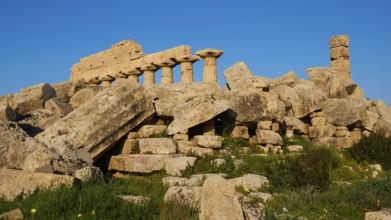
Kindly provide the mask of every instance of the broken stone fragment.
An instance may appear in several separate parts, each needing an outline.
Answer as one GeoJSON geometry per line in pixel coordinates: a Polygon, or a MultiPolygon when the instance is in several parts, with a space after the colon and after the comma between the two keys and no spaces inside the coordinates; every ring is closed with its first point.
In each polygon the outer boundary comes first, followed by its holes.
{"type": "Polygon", "coordinates": [[[15,111],[10,107],[7,101],[0,101],[0,120],[11,121],[16,121],[17,119],[17,115],[15,111]]]}
{"type": "Polygon", "coordinates": [[[222,146],[222,137],[218,136],[212,136],[198,135],[193,138],[193,139],[196,144],[202,147],[207,148],[221,148],[222,146]]]}
{"type": "Polygon", "coordinates": [[[170,203],[177,204],[177,205],[190,207],[196,210],[200,210],[201,202],[201,195],[202,187],[180,186],[173,186],[169,188],[164,197],[164,202],[166,203],[170,203]]]}
{"type": "Polygon", "coordinates": [[[173,158],[165,159],[164,161],[166,174],[174,176],[182,176],[182,172],[188,168],[188,167],[192,167],[197,159],[196,157],[175,157],[177,158],[173,158]]]}
{"type": "Polygon", "coordinates": [[[209,155],[213,155],[214,152],[212,148],[208,148],[200,147],[195,143],[191,141],[179,141],[177,142],[178,146],[178,152],[187,155],[193,155],[199,157],[204,157],[209,155]]]}
{"type": "Polygon", "coordinates": [[[175,154],[176,152],[176,146],[172,139],[168,138],[147,138],[145,139],[139,139],[139,144],[140,154],[175,154]]]}
{"type": "Polygon", "coordinates": [[[23,220],[24,218],[22,211],[18,208],[2,214],[0,214],[0,219],[9,220],[23,220]]]}
{"type": "Polygon", "coordinates": [[[230,135],[230,136],[234,138],[238,138],[249,139],[249,135],[248,128],[247,126],[235,126],[230,135]]]}
{"type": "Polygon", "coordinates": [[[92,99],[98,92],[95,90],[91,88],[84,88],[74,94],[70,100],[70,104],[74,110],[75,109],[79,107],[79,106],[88,101],[92,99]]]}
{"type": "Polygon", "coordinates": [[[256,144],[260,144],[264,145],[268,144],[277,145],[282,145],[283,140],[282,139],[280,135],[276,132],[267,130],[261,130],[257,129],[256,131],[256,135],[254,141],[256,144]]]}
{"type": "Polygon", "coordinates": [[[77,170],[75,173],[75,178],[80,179],[82,182],[89,181],[104,182],[104,177],[102,172],[98,167],[90,166],[77,170]]]}
{"type": "Polygon", "coordinates": [[[167,126],[163,125],[143,125],[138,132],[138,138],[148,138],[152,136],[152,135],[156,135],[161,134],[167,130],[167,126]]]}
{"type": "Polygon", "coordinates": [[[49,109],[50,110],[54,113],[60,117],[63,117],[73,111],[72,107],[68,104],[56,98],[53,98],[45,102],[45,109],[49,109]]]}
{"type": "Polygon", "coordinates": [[[143,196],[125,195],[118,195],[117,197],[122,199],[130,203],[137,205],[145,205],[149,203],[150,202],[150,198],[143,196]]]}
{"type": "Polygon", "coordinates": [[[80,90],[86,87],[86,85],[83,79],[79,79],[81,80],[73,81],[66,81],[54,84],[51,85],[55,91],[58,99],[64,102],[69,102],[73,95],[80,90]]]}

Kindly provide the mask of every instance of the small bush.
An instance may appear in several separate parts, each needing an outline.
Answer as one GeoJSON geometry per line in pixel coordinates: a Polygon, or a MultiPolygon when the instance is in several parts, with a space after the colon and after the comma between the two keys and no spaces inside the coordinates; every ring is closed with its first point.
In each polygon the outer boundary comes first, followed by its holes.
{"type": "Polygon", "coordinates": [[[384,169],[389,170],[391,169],[391,138],[387,138],[380,134],[372,134],[367,137],[363,137],[358,143],[353,145],[353,147],[347,150],[347,154],[359,162],[370,163],[370,164],[377,163],[381,164],[384,169]]]}

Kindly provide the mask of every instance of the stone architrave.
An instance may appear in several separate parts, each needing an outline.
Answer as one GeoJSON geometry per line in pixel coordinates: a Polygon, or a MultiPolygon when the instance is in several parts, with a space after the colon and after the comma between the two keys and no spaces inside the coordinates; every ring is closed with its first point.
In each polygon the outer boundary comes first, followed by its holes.
{"type": "Polygon", "coordinates": [[[194,81],[193,72],[193,63],[199,60],[201,58],[198,56],[186,56],[188,55],[177,58],[176,59],[177,62],[180,63],[181,78],[181,82],[185,82],[185,83],[194,81]]]}
{"type": "Polygon", "coordinates": [[[217,83],[217,66],[216,59],[222,55],[223,55],[224,51],[215,49],[208,48],[206,49],[200,50],[196,52],[197,55],[204,59],[204,60],[203,81],[209,83],[217,83]]]}
{"type": "Polygon", "coordinates": [[[111,148],[119,139],[125,135],[132,129],[149,117],[155,112],[152,105],[152,101],[146,97],[143,87],[130,80],[123,80],[112,85],[111,87],[104,90],[72,112],[52,125],[43,132],[36,136],[36,139],[46,144],[49,148],[56,149],[61,156],[65,148],[75,149],[79,149],[89,153],[93,159],[97,159],[100,155],[111,148]]]}

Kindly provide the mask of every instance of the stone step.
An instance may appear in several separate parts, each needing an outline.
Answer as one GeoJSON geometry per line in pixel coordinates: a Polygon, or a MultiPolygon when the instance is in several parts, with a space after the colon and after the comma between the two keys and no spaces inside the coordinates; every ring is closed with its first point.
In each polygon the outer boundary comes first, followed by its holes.
{"type": "Polygon", "coordinates": [[[123,172],[138,173],[151,173],[155,171],[159,171],[164,169],[164,160],[170,158],[179,157],[179,155],[158,155],[136,154],[130,154],[128,155],[124,155],[112,156],[110,160],[109,166],[108,170],[114,170],[123,172]]]}

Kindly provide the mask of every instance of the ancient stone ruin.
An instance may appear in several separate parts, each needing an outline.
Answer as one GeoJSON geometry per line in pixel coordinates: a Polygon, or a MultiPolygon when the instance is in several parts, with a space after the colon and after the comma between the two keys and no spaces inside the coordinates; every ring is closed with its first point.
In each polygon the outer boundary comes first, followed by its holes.
{"type": "MultiPolygon", "coordinates": [[[[264,153],[284,154],[283,137],[300,136],[317,144],[342,148],[349,148],[363,136],[375,132],[381,132],[391,137],[391,108],[382,101],[365,99],[362,89],[352,81],[349,58],[349,40],[347,36],[333,36],[330,40],[330,67],[307,68],[308,79],[299,79],[295,72],[291,71],[276,79],[253,75],[244,62],[238,62],[223,72],[227,83],[223,90],[218,83],[217,59],[223,54],[222,50],[207,48],[191,54],[191,47],[185,45],[150,54],[144,54],[140,45],[133,40],[126,40],[114,45],[109,49],[84,58],[72,66],[70,80],[52,85],[41,84],[23,89],[18,93],[0,97],[0,169],[0,197],[11,200],[22,194],[26,195],[38,188],[49,188],[63,183],[71,185],[87,176],[99,176],[100,170],[112,172],[116,176],[128,173],[148,173],[163,171],[174,177],[166,179],[168,185],[192,187],[187,189],[196,200],[189,200],[189,205],[201,210],[201,219],[209,219],[215,216],[238,215],[230,212],[224,213],[225,208],[215,207],[213,212],[208,207],[213,206],[213,200],[202,195],[211,193],[213,186],[224,185],[235,206],[232,210],[245,210],[243,204],[234,196],[235,186],[247,187],[246,183],[258,180],[260,186],[268,182],[262,176],[246,176],[227,181],[220,176],[197,176],[190,179],[178,178],[187,167],[193,165],[198,158],[208,155],[231,153],[221,145],[224,136],[240,138],[258,146],[264,153]],[[193,63],[202,60],[204,64],[202,82],[194,82],[193,63]],[[16,185],[6,180],[12,177],[23,175],[30,175],[31,182],[21,180],[16,185]],[[174,83],[173,68],[180,64],[181,80],[174,83]],[[155,71],[162,69],[160,84],[156,84],[155,71]],[[138,84],[141,74],[145,77],[143,85],[138,84]]],[[[170,188],[166,200],[175,200],[178,188],[170,188]]],[[[218,200],[225,197],[217,192],[212,199],[218,200]]],[[[249,219],[239,215],[237,219],[249,219]]],[[[291,147],[292,151],[301,149],[291,147]]]]}

